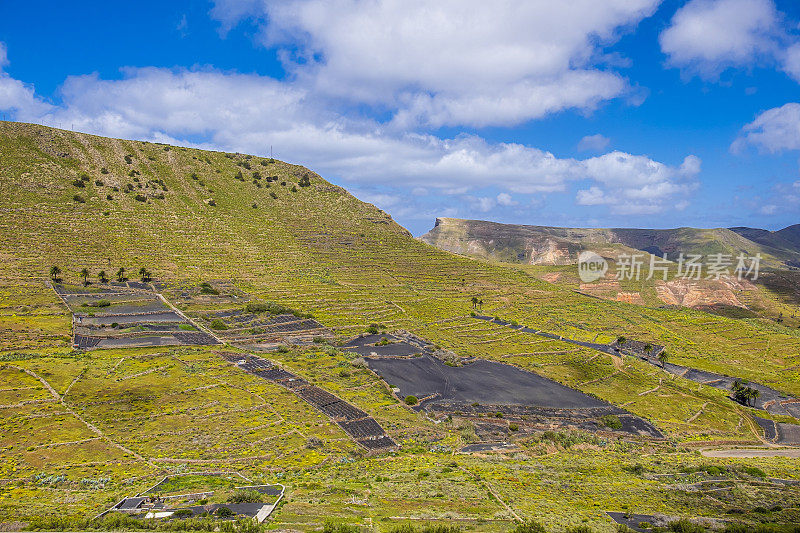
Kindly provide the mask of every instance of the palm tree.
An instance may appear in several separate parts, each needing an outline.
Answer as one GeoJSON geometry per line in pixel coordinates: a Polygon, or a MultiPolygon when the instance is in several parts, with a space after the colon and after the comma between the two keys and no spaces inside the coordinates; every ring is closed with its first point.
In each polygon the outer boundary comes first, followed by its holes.
{"type": "Polygon", "coordinates": [[[125,277],[125,273],[126,269],[124,267],[120,267],[116,274],[116,276],[119,282],[124,282],[126,278],[125,277]]]}
{"type": "Polygon", "coordinates": [[[662,368],[665,368],[665,365],[669,358],[669,356],[665,349],[658,354],[658,359],[661,364],[662,368]]]}
{"type": "Polygon", "coordinates": [[[139,271],[139,275],[141,279],[142,282],[147,282],[149,279],[151,275],[149,271],[144,267],[141,267],[139,271]]]}
{"type": "Polygon", "coordinates": [[[471,300],[472,301],[472,305],[473,309],[475,309],[478,302],[478,298],[473,296],[471,300]]]}
{"type": "Polygon", "coordinates": [[[85,267],[81,270],[80,274],[83,278],[83,282],[84,286],[88,285],[88,279],[89,273],[88,269],[85,267]]]}
{"type": "Polygon", "coordinates": [[[748,403],[752,402],[753,407],[755,405],[755,401],[760,395],[760,391],[756,389],[752,388],[748,388],[748,403]]]}
{"type": "Polygon", "coordinates": [[[61,269],[57,266],[51,266],[50,271],[49,269],[49,274],[51,278],[54,282],[58,282],[59,280],[59,276],[61,272],[61,269]]]}
{"type": "Polygon", "coordinates": [[[107,283],[108,281],[108,277],[105,271],[106,270],[101,270],[98,274],[98,278],[101,284],[102,283],[107,283]]]}
{"type": "Polygon", "coordinates": [[[483,303],[482,299],[478,301],[478,306],[479,310],[483,311],[482,310],[482,307],[483,303]]]}

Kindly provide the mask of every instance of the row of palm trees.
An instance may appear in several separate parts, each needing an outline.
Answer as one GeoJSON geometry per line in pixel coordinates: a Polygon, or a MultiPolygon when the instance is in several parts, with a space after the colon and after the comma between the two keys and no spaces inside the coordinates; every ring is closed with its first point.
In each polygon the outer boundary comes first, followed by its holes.
{"type": "MultiPolygon", "coordinates": [[[[50,278],[55,282],[60,282],[62,270],[57,266],[52,266],[49,271],[50,278]]],[[[138,272],[142,282],[149,282],[152,278],[152,273],[144,267],[141,267],[138,272]]],[[[126,276],[127,271],[124,267],[120,267],[115,276],[118,282],[124,282],[128,279],[126,276]]],[[[79,273],[83,280],[83,285],[86,286],[89,284],[89,280],[90,272],[85,266],[79,273]]],[[[105,270],[102,270],[96,275],[100,283],[108,283],[109,277],[105,270]]]]}

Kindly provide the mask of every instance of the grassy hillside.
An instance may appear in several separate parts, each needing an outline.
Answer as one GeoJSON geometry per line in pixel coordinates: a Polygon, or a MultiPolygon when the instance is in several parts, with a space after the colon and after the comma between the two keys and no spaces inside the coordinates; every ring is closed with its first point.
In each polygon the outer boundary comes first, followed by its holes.
{"type": "MultiPolygon", "coordinates": [[[[603,510],[659,511],[679,515],[715,515],[745,504],[741,493],[712,501],[688,490],[675,494],[675,473],[711,462],[730,469],[731,482],[745,487],[753,480],[741,466],[757,465],[772,476],[800,478],[796,464],[788,459],[704,459],[688,449],[697,443],[759,441],[749,409],[730,402],[721,391],[677,378],[633,358],[623,360],[470,318],[472,296],[484,300],[483,312],[580,340],[610,341],[620,335],[666,345],[675,362],[757,380],[791,394],[800,394],[800,340],[795,329],[763,319],[736,320],[692,310],[598,300],[539,273],[457,256],[416,240],[381,210],[360,201],[304,167],[259,157],[104,138],[29,125],[1,122],[0,131],[0,361],[3,378],[0,394],[0,522],[47,514],[57,507],[71,515],[87,516],[154,483],[166,473],[201,469],[242,471],[255,480],[288,483],[289,497],[275,519],[288,527],[311,528],[332,514],[381,531],[398,521],[455,518],[479,530],[505,530],[513,517],[538,518],[557,528],[584,524],[609,531],[613,528],[603,510]],[[75,352],[70,349],[70,313],[46,284],[51,265],[59,265],[67,282],[78,283],[80,270],[150,269],[168,297],[205,281],[233,287],[223,306],[210,298],[201,310],[185,304],[186,313],[231,305],[237,291],[311,314],[340,338],[363,332],[369,324],[408,330],[458,354],[513,363],[609,401],[652,421],[671,438],[668,444],[636,444],[602,440],[524,439],[515,455],[481,457],[454,454],[460,446],[475,439],[473,423],[458,417],[436,424],[399,402],[378,378],[330,345],[299,347],[267,356],[371,414],[403,447],[396,456],[366,458],[338,427],[283,389],[238,370],[209,349],[186,347],[75,352]]],[[[758,502],[768,505],[779,494],[764,488],[758,502]]],[[[506,439],[516,438],[506,423],[506,439]]]]}

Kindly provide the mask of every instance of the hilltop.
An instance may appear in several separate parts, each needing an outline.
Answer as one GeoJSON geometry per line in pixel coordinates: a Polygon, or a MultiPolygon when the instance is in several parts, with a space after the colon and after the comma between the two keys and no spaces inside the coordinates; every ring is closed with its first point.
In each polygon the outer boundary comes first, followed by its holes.
{"type": "Polygon", "coordinates": [[[757,316],[738,319],[649,301],[644,305],[598,299],[577,291],[566,270],[541,272],[455,255],[414,238],[387,214],[302,166],[264,157],[94,136],[32,125],[0,122],[0,419],[0,520],[9,528],[31,523],[42,529],[87,529],[86,519],[169,478],[170,494],[222,485],[210,499],[217,506],[236,482],[193,477],[195,472],[236,473],[253,483],[286,486],[285,496],[270,518],[276,528],[313,530],[330,517],[373,530],[390,532],[397,524],[454,523],[480,531],[507,531],[520,519],[537,519],[557,531],[580,526],[613,532],[612,515],[723,516],[734,507],[748,521],[761,520],[758,508],[792,507],[767,516],[786,522],[798,519],[799,495],[764,478],[798,478],[797,463],[785,458],[709,458],[696,453],[697,447],[793,442],[793,398],[800,395],[797,326],[757,316]],[[691,376],[733,376],[762,385],[771,405],[736,403],[730,393],[691,376]],[[127,347],[122,341],[169,329],[145,317],[173,317],[172,338],[195,338],[192,343],[127,347]],[[735,489],[707,498],[696,488],[722,474],[735,489]],[[115,343],[73,345],[79,332],[115,339],[115,343]],[[101,269],[113,277],[120,267],[128,270],[128,282],[99,279],[101,269]],[[669,365],[659,365],[654,350],[669,353],[669,365]],[[50,278],[52,266],[60,267],[60,283],[50,278]],[[469,384],[469,389],[454,387],[454,378],[469,384]]]}

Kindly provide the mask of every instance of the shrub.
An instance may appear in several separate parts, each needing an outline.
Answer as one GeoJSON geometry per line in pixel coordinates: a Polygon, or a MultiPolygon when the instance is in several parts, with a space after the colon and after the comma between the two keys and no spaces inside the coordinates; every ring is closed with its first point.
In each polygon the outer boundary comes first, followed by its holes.
{"type": "Polygon", "coordinates": [[[601,423],[605,426],[611,429],[616,430],[622,429],[622,424],[619,418],[615,415],[609,414],[610,415],[605,415],[600,418],[601,423]]]}
{"type": "Polygon", "coordinates": [[[749,466],[745,466],[741,469],[746,473],[754,477],[764,478],[766,477],[766,473],[758,467],[749,466]]]}
{"type": "Polygon", "coordinates": [[[282,345],[277,348],[277,352],[280,353],[287,353],[291,350],[287,347],[288,346],[282,345]]]}
{"type": "Polygon", "coordinates": [[[681,519],[681,520],[672,522],[668,524],[668,529],[676,533],[706,533],[705,528],[686,519],[681,519]]]}
{"type": "Polygon", "coordinates": [[[278,198],[277,194],[273,193],[275,192],[270,192],[270,194],[271,198],[276,199],[278,198]]]}
{"type": "Polygon", "coordinates": [[[127,165],[128,164],[132,164],[132,156],[130,155],[126,155],[125,154],[124,159],[127,165]]]}
{"type": "Polygon", "coordinates": [[[179,519],[192,517],[194,513],[191,509],[177,509],[172,515],[173,518],[177,518],[179,519]]]}
{"type": "Polygon", "coordinates": [[[512,531],[512,533],[546,533],[546,530],[542,524],[533,520],[528,520],[517,525],[512,531]]]}
{"type": "Polygon", "coordinates": [[[348,524],[338,524],[331,522],[326,522],[323,528],[323,533],[358,533],[361,531],[357,526],[348,524]]]}
{"type": "Polygon", "coordinates": [[[214,199],[210,199],[208,202],[208,205],[211,206],[216,206],[216,203],[214,199]]]}
{"type": "Polygon", "coordinates": [[[72,182],[72,185],[76,187],[83,188],[85,187],[85,183],[81,180],[80,180],[77,179],[72,182]]]}
{"type": "Polygon", "coordinates": [[[566,531],[566,533],[593,533],[594,530],[588,526],[584,525],[580,525],[575,527],[569,528],[566,531]]]}
{"type": "Polygon", "coordinates": [[[230,517],[235,516],[235,514],[230,508],[223,506],[220,507],[215,510],[216,517],[217,516],[221,518],[226,518],[230,517]]]}
{"type": "Polygon", "coordinates": [[[73,200],[76,202],[80,203],[84,203],[86,202],[85,198],[80,195],[77,194],[73,196],[73,200]]]}
{"type": "Polygon", "coordinates": [[[104,186],[104,182],[103,181],[98,179],[99,180],[95,180],[95,185],[98,186],[104,186]]]}
{"type": "Polygon", "coordinates": [[[106,167],[102,167],[100,170],[101,174],[108,174],[109,172],[107,168],[106,167]]]}
{"type": "Polygon", "coordinates": [[[210,325],[211,329],[218,330],[227,330],[228,326],[220,319],[213,319],[210,325]]]}
{"type": "Polygon", "coordinates": [[[135,197],[135,200],[141,202],[145,202],[147,201],[147,197],[145,195],[141,194],[137,194],[135,197]]]}
{"type": "Polygon", "coordinates": [[[298,192],[298,190],[296,186],[292,186],[291,192],[298,192]]]}
{"type": "Polygon", "coordinates": [[[206,282],[202,282],[199,286],[201,290],[200,291],[201,294],[219,295],[219,290],[216,289],[206,282]]]}
{"type": "Polygon", "coordinates": [[[113,195],[109,194],[107,194],[106,198],[108,199],[106,200],[112,201],[113,199],[113,195]]]}
{"type": "Polygon", "coordinates": [[[110,301],[106,299],[98,299],[97,301],[93,302],[88,302],[86,305],[93,307],[107,307],[111,305],[110,301]]]}
{"type": "Polygon", "coordinates": [[[375,326],[370,325],[366,330],[367,333],[373,334],[377,334],[378,332],[378,328],[375,326]]]}
{"type": "Polygon", "coordinates": [[[407,395],[404,400],[407,405],[415,405],[419,402],[417,397],[412,395],[407,395]]]}
{"type": "Polygon", "coordinates": [[[519,428],[517,424],[515,423],[511,423],[509,426],[509,430],[512,431],[518,431],[519,428]]]}

